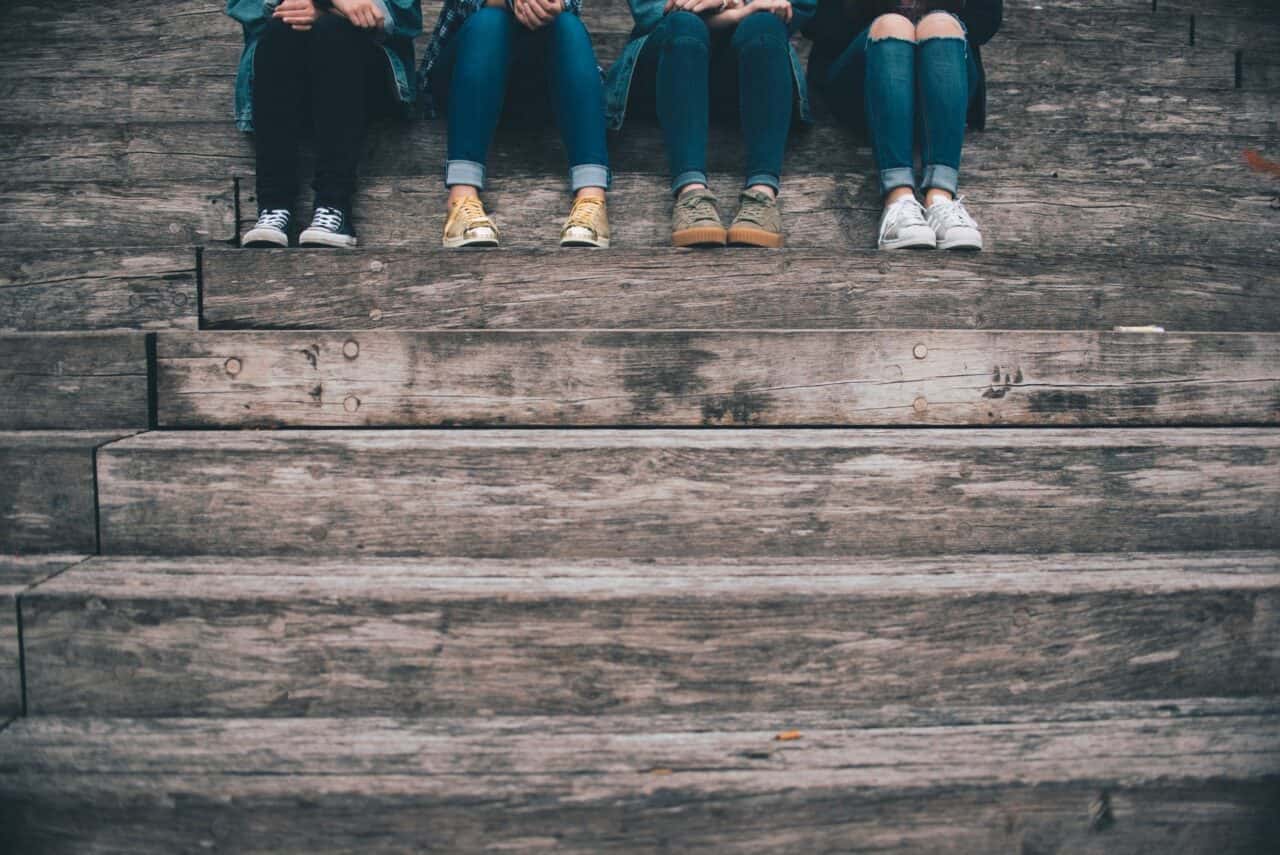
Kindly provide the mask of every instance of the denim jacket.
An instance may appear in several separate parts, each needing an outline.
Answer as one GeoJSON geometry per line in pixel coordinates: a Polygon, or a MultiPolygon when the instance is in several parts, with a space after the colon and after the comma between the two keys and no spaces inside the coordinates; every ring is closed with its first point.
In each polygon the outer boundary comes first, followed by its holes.
{"type": "MultiPolygon", "coordinates": [[[[648,37],[658,26],[665,14],[665,0],[629,0],[634,23],[630,40],[615,63],[610,67],[605,84],[606,114],[609,128],[616,131],[622,127],[635,68],[648,37]]],[[[790,45],[791,61],[801,120],[807,123],[812,121],[809,104],[807,84],[795,47],[790,45]]],[[[804,27],[816,12],[817,0],[792,0],[793,14],[788,31],[795,33],[804,27]]]]}
{"type": "MultiPolygon", "coordinates": [[[[413,39],[422,32],[421,0],[374,0],[383,7],[384,28],[369,35],[379,42],[387,58],[396,83],[397,95],[407,114],[413,102],[414,90],[409,79],[414,65],[413,39]]],[[[250,133],[253,129],[252,90],[255,52],[263,31],[270,22],[280,0],[227,0],[225,12],[241,23],[244,35],[244,46],[238,68],[235,92],[235,113],[237,128],[250,133]]],[[[316,8],[327,8],[329,3],[318,0],[316,8]]]]}

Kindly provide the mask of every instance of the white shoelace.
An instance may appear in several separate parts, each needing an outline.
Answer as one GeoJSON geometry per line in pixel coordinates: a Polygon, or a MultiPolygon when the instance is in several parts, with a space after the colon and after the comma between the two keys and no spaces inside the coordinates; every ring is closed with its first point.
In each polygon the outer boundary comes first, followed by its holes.
{"type": "Polygon", "coordinates": [[[329,207],[317,207],[315,211],[312,223],[310,228],[321,228],[328,231],[337,232],[341,229],[343,218],[343,214],[340,209],[329,207]]]}
{"type": "Polygon", "coordinates": [[[923,206],[912,196],[907,196],[892,204],[882,217],[879,234],[879,241],[883,242],[890,231],[909,226],[928,226],[923,206]]]}
{"type": "Polygon", "coordinates": [[[931,219],[936,220],[946,229],[957,226],[971,228],[977,228],[976,223],[963,205],[963,197],[958,197],[951,201],[937,203],[929,208],[929,215],[931,219]]]}
{"type": "Polygon", "coordinates": [[[255,228],[269,228],[283,231],[288,227],[290,216],[290,211],[286,209],[265,209],[260,212],[255,228]]]}

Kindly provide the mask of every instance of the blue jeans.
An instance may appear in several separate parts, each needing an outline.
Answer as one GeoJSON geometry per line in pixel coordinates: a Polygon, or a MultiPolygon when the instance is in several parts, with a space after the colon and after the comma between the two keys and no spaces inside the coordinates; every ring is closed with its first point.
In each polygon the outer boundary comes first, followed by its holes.
{"type": "Polygon", "coordinates": [[[674,192],[691,183],[707,183],[706,153],[711,89],[736,98],[747,155],[745,187],[758,184],[779,188],[784,152],[793,110],[794,83],[786,24],[775,15],[761,12],[747,16],[731,31],[711,31],[699,16],[682,10],[668,13],[650,35],[639,57],[634,79],[640,101],[652,97],[663,133],[674,192]]]}
{"type": "Polygon", "coordinates": [[[523,79],[538,75],[548,86],[551,105],[568,154],[571,186],[574,191],[587,187],[609,188],[610,174],[605,132],[603,84],[589,34],[578,16],[562,12],[547,25],[532,32],[519,23],[506,7],[483,7],[470,16],[447,46],[432,75],[433,94],[448,106],[448,153],[445,176],[446,186],[468,185],[483,189],[487,156],[503,107],[512,65],[517,63],[523,79]]]}
{"type": "Polygon", "coordinates": [[[867,130],[876,161],[882,195],[898,187],[915,186],[914,151],[918,139],[924,171],[918,186],[922,189],[936,188],[956,193],[969,102],[979,81],[976,64],[965,38],[935,37],[916,43],[897,38],[871,39],[868,26],[832,64],[821,87],[834,113],[845,123],[867,130]]]}

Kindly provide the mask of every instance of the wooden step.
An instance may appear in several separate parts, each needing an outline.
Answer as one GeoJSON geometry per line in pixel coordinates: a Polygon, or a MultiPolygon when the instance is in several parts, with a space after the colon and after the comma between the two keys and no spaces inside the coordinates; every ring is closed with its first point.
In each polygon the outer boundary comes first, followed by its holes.
{"type": "Polygon", "coordinates": [[[153,345],[148,334],[135,332],[80,332],[68,333],[0,334],[0,392],[6,404],[0,411],[0,430],[89,430],[147,428],[151,421],[150,370],[148,355],[153,345]]]}
{"type": "MultiPolygon", "coordinates": [[[[159,427],[663,426],[1092,425],[1280,425],[1280,334],[918,331],[672,331],[207,332],[162,334],[157,345],[159,427]]],[[[70,404],[86,397],[78,390],[62,397],[70,404]]],[[[54,406],[50,419],[74,419],[54,406]]],[[[110,388],[96,393],[114,403],[110,388]]],[[[109,420],[105,409],[92,420],[109,420]]]]}
{"type": "Polygon", "coordinates": [[[1280,609],[1280,552],[1215,554],[998,556],[903,560],[724,562],[387,561],[96,558],[22,595],[28,712],[32,715],[151,716],[258,716],[548,714],[844,710],[895,703],[941,708],[963,705],[1280,694],[1280,609]]]}
{"type": "Polygon", "coordinates": [[[0,243],[8,249],[64,249],[78,252],[87,249],[131,246],[154,247],[181,247],[236,238],[236,205],[234,185],[230,178],[217,181],[183,181],[152,183],[115,182],[13,186],[0,187],[0,243]]]}
{"type": "Polygon", "coordinates": [[[65,555],[21,556],[0,556],[0,732],[4,729],[8,719],[24,714],[25,707],[18,597],[23,591],[82,560],[84,556],[65,555]]]}
{"type": "Polygon", "coordinates": [[[71,552],[86,553],[97,551],[95,452],[100,446],[129,434],[122,432],[63,431],[0,432],[0,552],[11,555],[28,553],[71,552]]]}
{"type": "MultiPolygon", "coordinates": [[[[1261,185],[1251,194],[1208,188],[1162,186],[1158,197],[1136,195],[1106,182],[1064,184],[1051,178],[969,177],[965,185],[970,209],[983,227],[986,248],[1038,253],[1111,252],[1154,254],[1252,254],[1260,260],[1273,257],[1280,263],[1280,211],[1261,185]]],[[[830,249],[874,249],[881,209],[876,181],[865,169],[847,173],[810,173],[785,176],[780,202],[788,246],[830,249]]],[[[371,179],[362,183],[354,201],[357,228],[366,247],[438,247],[443,224],[442,189],[436,180],[371,179]]],[[[508,247],[527,248],[554,247],[570,203],[566,180],[494,175],[484,200],[508,247]]],[[[614,248],[670,247],[671,197],[666,179],[624,173],[615,176],[610,202],[614,248]]],[[[710,178],[731,218],[743,177],[735,173],[718,173],[710,178]]],[[[257,204],[254,189],[241,185],[241,230],[257,218],[257,204]]]]}
{"type": "MultiPolygon", "coordinates": [[[[1034,116],[1007,119],[986,132],[968,136],[961,182],[977,176],[984,180],[1052,178],[1064,183],[1109,181],[1123,184],[1116,193],[1134,193],[1138,184],[1229,188],[1247,194],[1257,191],[1260,176],[1245,163],[1244,150],[1268,153],[1273,144],[1267,138],[1203,133],[1076,133],[1064,138],[1060,132],[1036,129],[1034,116]]],[[[0,125],[0,143],[13,151],[0,165],[0,177],[8,186],[89,181],[213,181],[236,175],[252,185],[255,169],[252,139],[226,121],[77,126],[51,125],[0,125]]],[[[443,119],[410,123],[382,123],[372,131],[359,173],[366,179],[378,177],[418,178],[427,186],[439,185],[446,154],[446,124],[443,119]]],[[[566,170],[566,160],[557,129],[543,121],[534,122],[513,112],[493,143],[488,164],[493,176],[537,176],[557,186],[566,170]]],[[[873,171],[872,154],[865,140],[828,121],[791,135],[786,160],[787,173],[873,171]]],[[[620,172],[666,176],[668,167],[658,124],[639,118],[628,122],[625,133],[609,135],[610,159],[620,172]]],[[[709,167],[716,172],[733,172],[745,161],[741,133],[732,122],[712,122],[708,145],[709,167]]],[[[300,186],[310,186],[314,165],[311,148],[304,145],[299,162],[300,186]]]]}
{"type": "Polygon", "coordinates": [[[28,251],[0,251],[0,332],[133,329],[194,329],[197,325],[197,253],[189,249],[122,248],[92,250],[52,249],[28,251]]]}
{"type": "Polygon", "coordinates": [[[1109,330],[1117,326],[1161,325],[1170,330],[1280,332],[1280,301],[1253,257],[1076,256],[988,252],[972,256],[800,250],[761,252],[613,249],[584,256],[575,250],[501,250],[480,255],[427,248],[328,253],[208,248],[203,253],[203,323],[214,328],[409,329],[885,329],[1109,330]]]}
{"type": "Polygon", "coordinates": [[[986,552],[1266,549],[1280,547],[1280,431],[1263,429],[849,430],[657,430],[153,432],[112,444],[98,453],[102,553],[109,554],[289,554],[584,558],[916,555],[986,552]]]}
{"type": "Polygon", "coordinates": [[[1265,702],[1204,701],[1181,704],[1120,704],[1035,707],[1016,714],[997,708],[936,715],[888,710],[864,715],[808,713],[715,717],[449,719],[411,722],[382,719],[171,721],[23,719],[0,735],[0,839],[11,851],[172,853],[214,848],[245,853],[414,852],[818,852],[847,851],[850,841],[883,849],[964,853],[1073,851],[1150,852],[1153,841],[1170,841],[1178,852],[1261,853],[1275,837],[1280,742],[1275,705],[1265,702]]]}

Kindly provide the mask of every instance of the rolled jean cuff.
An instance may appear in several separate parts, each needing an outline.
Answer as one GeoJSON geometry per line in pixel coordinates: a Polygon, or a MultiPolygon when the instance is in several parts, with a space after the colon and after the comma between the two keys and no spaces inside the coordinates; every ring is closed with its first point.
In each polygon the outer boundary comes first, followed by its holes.
{"type": "Polygon", "coordinates": [[[671,189],[673,195],[678,194],[681,189],[689,184],[698,183],[710,186],[707,175],[704,171],[696,170],[688,170],[678,175],[672,180],[671,189]]]}
{"type": "Polygon", "coordinates": [[[447,160],[445,174],[445,186],[450,187],[457,185],[468,185],[480,189],[484,189],[485,165],[477,162],[464,160],[447,160]]]}
{"type": "Polygon", "coordinates": [[[768,173],[756,173],[747,177],[744,184],[744,189],[751,186],[760,185],[769,186],[776,192],[780,192],[780,180],[778,176],[768,173]]]}
{"type": "Polygon", "coordinates": [[[595,164],[581,164],[570,167],[570,180],[572,192],[576,192],[581,189],[590,187],[601,188],[607,190],[611,187],[611,177],[609,168],[605,165],[595,164]]]}
{"type": "Polygon", "coordinates": [[[952,167],[938,164],[932,164],[925,167],[921,184],[922,190],[935,189],[945,190],[955,196],[958,190],[958,170],[952,167]]]}
{"type": "Polygon", "coordinates": [[[915,184],[914,170],[910,167],[896,167],[879,171],[881,195],[886,195],[892,190],[904,186],[914,188],[915,184]]]}

